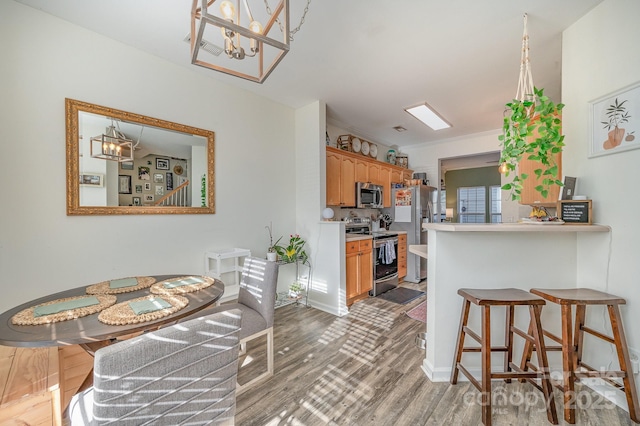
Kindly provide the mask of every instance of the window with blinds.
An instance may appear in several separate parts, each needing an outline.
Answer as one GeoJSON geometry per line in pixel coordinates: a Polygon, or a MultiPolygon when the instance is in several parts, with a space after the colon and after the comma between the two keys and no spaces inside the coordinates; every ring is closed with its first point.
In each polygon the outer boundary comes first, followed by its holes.
{"type": "Polygon", "coordinates": [[[459,223],[484,223],[488,222],[495,223],[499,223],[502,221],[501,214],[501,193],[500,186],[491,186],[489,187],[481,186],[475,187],[462,187],[458,188],[458,219],[459,223]],[[489,215],[487,215],[487,206],[489,206],[489,215]],[[487,205],[487,195],[490,199],[487,205]]]}
{"type": "Polygon", "coordinates": [[[459,223],[485,223],[486,209],[486,187],[482,186],[476,187],[458,187],[458,213],[459,223]]]}

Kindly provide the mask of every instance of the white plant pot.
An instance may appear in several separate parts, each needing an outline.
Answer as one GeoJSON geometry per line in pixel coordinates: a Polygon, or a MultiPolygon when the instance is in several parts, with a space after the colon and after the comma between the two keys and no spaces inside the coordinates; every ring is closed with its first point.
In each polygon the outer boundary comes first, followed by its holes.
{"type": "Polygon", "coordinates": [[[267,252],[267,260],[270,261],[276,261],[277,259],[277,253],[275,252],[267,252]]]}

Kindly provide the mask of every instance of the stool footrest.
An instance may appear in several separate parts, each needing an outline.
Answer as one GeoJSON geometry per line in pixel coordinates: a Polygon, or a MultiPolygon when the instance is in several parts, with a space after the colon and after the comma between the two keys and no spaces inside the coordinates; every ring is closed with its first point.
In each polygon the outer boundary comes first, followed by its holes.
{"type": "MultiPolygon", "coordinates": [[[[505,352],[509,349],[505,346],[492,346],[490,350],[492,352],[505,352]]],[[[482,348],[478,347],[464,347],[462,351],[465,352],[473,352],[477,353],[481,352],[482,348]]]]}
{"type": "Polygon", "coordinates": [[[554,341],[559,344],[562,345],[563,342],[561,337],[558,336],[546,330],[543,330],[543,335],[554,341]]]}
{"type": "Polygon", "coordinates": [[[522,330],[512,325],[511,330],[511,331],[528,341],[533,344],[535,344],[535,340],[534,337],[528,334],[522,330]]]}
{"type": "Polygon", "coordinates": [[[458,363],[456,368],[466,376],[468,380],[472,383],[477,390],[481,391],[481,385],[479,381],[460,363],[458,363]]]}
{"type": "Polygon", "coordinates": [[[601,333],[598,331],[583,325],[581,328],[581,330],[597,337],[610,343],[615,345],[615,340],[611,337],[601,333]]]}
{"type": "Polygon", "coordinates": [[[463,328],[463,332],[467,335],[472,338],[477,342],[481,344],[482,342],[482,340],[480,336],[467,326],[464,326],[463,328]]]}

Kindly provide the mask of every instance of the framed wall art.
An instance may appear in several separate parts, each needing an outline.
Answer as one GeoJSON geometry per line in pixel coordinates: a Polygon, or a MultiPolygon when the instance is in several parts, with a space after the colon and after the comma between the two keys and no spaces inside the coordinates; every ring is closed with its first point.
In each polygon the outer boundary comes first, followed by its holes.
{"type": "Polygon", "coordinates": [[[134,165],[132,161],[126,161],[120,163],[121,170],[132,170],[134,169],[134,165]]]}
{"type": "Polygon", "coordinates": [[[154,195],[152,194],[145,194],[144,197],[144,201],[147,202],[154,202],[154,195]]]}
{"type": "Polygon", "coordinates": [[[119,175],[119,180],[118,193],[121,194],[131,194],[132,192],[131,180],[131,176],[129,175],[119,175]]]}
{"type": "Polygon", "coordinates": [[[156,183],[163,183],[164,181],[164,175],[161,173],[155,173],[153,176],[153,182],[156,183]]]}
{"type": "Polygon", "coordinates": [[[169,159],[161,158],[156,158],[156,169],[159,170],[169,170],[169,159]]]}
{"type": "Polygon", "coordinates": [[[150,180],[150,167],[140,166],[138,168],[138,179],[141,180],[150,180]]]}
{"type": "Polygon", "coordinates": [[[104,183],[104,175],[100,174],[82,174],[79,181],[81,186],[98,187],[103,187],[104,183]]]}
{"type": "Polygon", "coordinates": [[[622,152],[640,148],[640,100],[640,81],[594,100],[590,104],[590,157],[594,157],[622,152]]]}
{"type": "Polygon", "coordinates": [[[145,183],[144,186],[144,190],[147,191],[151,191],[151,183],[145,183]]]}
{"type": "Polygon", "coordinates": [[[171,191],[174,189],[173,186],[173,175],[171,172],[167,172],[166,175],[166,189],[167,191],[171,191]]]}
{"type": "Polygon", "coordinates": [[[133,197],[133,205],[136,206],[140,206],[141,204],[141,197],[133,197]]]}

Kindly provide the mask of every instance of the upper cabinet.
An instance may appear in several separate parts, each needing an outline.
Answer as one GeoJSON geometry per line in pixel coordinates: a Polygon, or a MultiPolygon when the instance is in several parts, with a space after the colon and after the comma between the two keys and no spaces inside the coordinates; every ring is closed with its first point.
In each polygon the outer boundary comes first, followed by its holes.
{"type": "Polygon", "coordinates": [[[391,188],[393,183],[401,183],[412,177],[412,171],[407,169],[364,157],[358,154],[351,153],[331,147],[326,147],[326,190],[327,206],[355,207],[355,182],[369,182],[383,186],[383,207],[391,207],[391,188]]]}

